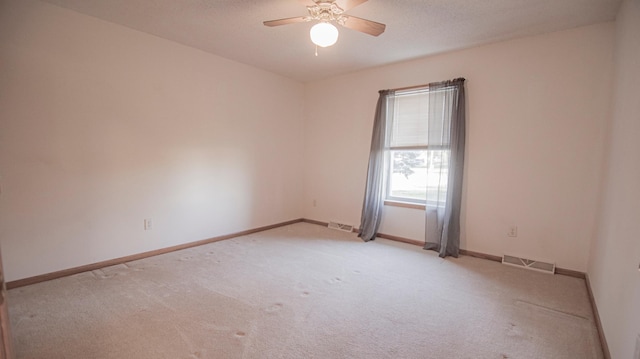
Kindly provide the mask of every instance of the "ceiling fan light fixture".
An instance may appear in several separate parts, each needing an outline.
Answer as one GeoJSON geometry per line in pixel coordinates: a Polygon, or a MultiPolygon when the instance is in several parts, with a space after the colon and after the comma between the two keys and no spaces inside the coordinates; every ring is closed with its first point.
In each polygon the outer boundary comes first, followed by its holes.
{"type": "Polygon", "coordinates": [[[339,33],[337,28],[333,25],[327,22],[319,22],[312,27],[310,31],[310,37],[312,42],[318,46],[322,47],[326,47],[334,45],[337,41],[339,33]]]}

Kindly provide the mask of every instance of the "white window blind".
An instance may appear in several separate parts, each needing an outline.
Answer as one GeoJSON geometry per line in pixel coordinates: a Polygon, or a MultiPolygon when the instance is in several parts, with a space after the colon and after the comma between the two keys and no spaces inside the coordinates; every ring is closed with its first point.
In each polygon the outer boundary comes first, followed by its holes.
{"type": "MultiPolygon", "coordinates": [[[[448,146],[451,114],[446,106],[435,103],[429,104],[429,89],[412,90],[405,92],[397,92],[394,96],[390,96],[388,100],[393,102],[388,106],[392,112],[388,118],[392,118],[389,130],[389,138],[388,147],[397,149],[404,148],[424,148],[429,147],[434,149],[448,146]]],[[[454,89],[442,89],[436,91],[454,91],[454,89]]]]}
{"type": "Polygon", "coordinates": [[[404,92],[399,92],[389,98],[389,100],[394,102],[388,107],[393,109],[390,118],[392,119],[391,123],[389,143],[389,147],[393,148],[412,147],[423,147],[427,146],[429,124],[427,120],[429,107],[428,93],[428,89],[422,89],[418,91],[404,92]]]}

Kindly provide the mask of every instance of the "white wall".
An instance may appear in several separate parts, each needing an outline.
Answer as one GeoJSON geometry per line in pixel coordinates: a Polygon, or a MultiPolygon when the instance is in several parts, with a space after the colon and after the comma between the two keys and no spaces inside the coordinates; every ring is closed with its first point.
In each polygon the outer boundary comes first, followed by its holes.
{"type": "MultiPolygon", "coordinates": [[[[461,77],[467,78],[468,112],[468,132],[461,247],[469,250],[498,255],[509,253],[531,258],[553,260],[562,268],[586,271],[590,239],[594,230],[609,99],[613,44],[613,23],[607,23],[493,44],[368,70],[307,84],[305,156],[307,160],[304,205],[305,217],[325,221],[334,220],[359,225],[373,117],[378,90],[422,84],[461,77]],[[510,224],[519,226],[519,237],[514,239],[505,235],[510,224]]],[[[420,210],[386,207],[381,232],[421,240],[424,232],[423,214],[420,210]]]]}
{"type": "MultiPolygon", "coordinates": [[[[586,270],[590,237],[595,231],[588,271],[613,358],[631,357],[640,327],[640,249],[638,216],[640,199],[640,107],[637,95],[640,91],[640,2],[625,1],[616,24],[603,24],[494,44],[373,69],[306,85],[174,43],[33,0],[0,0],[0,238],[8,281],[306,216],[312,219],[359,223],[374,107],[378,90],[461,77],[467,78],[469,126],[463,218],[462,248],[497,255],[507,253],[554,260],[563,268],[586,270]],[[613,113],[606,163],[604,159],[614,36],[616,40],[613,113]],[[607,164],[600,216],[597,211],[602,162],[607,164]],[[506,237],[506,227],[514,223],[520,227],[517,240],[506,237]],[[153,218],[154,230],[143,231],[143,218],[153,218]]],[[[382,227],[384,233],[422,240],[424,223],[422,211],[387,206],[382,227]]]]}
{"type": "Polygon", "coordinates": [[[0,169],[2,192],[0,199],[0,236],[7,280],[13,280],[284,221],[301,217],[303,120],[303,84],[276,75],[58,7],[29,0],[0,0],[0,169]],[[152,218],[154,229],[143,231],[143,218],[152,218]]]}
{"type": "Polygon", "coordinates": [[[640,0],[624,1],[618,14],[616,26],[615,71],[614,75],[612,120],[609,141],[606,172],[606,180],[603,187],[602,208],[598,229],[592,247],[588,273],[612,358],[632,358],[635,349],[636,339],[640,334],[640,68],[640,0]]]}

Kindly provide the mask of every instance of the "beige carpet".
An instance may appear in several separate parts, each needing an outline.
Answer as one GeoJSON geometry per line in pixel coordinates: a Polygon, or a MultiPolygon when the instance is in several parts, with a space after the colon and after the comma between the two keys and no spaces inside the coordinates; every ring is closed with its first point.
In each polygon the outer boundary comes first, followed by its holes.
{"type": "Polygon", "coordinates": [[[415,246],[380,239],[364,244],[353,234],[330,230],[316,225],[300,223],[285,227],[16,289],[9,291],[10,316],[18,358],[137,358],[499,358],[598,358],[602,356],[584,281],[570,277],[533,272],[471,257],[444,260],[415,246]]]}

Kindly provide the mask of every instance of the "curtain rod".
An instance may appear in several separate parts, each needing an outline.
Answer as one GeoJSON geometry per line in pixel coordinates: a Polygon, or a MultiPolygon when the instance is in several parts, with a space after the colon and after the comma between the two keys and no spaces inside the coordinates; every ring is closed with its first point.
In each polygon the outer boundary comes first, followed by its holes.
{"type": "MultiPolygon", "coordinates": [[[[416,89],[421,88],[428,88],[429,86],[429,84],[424,84],[422,85],[417,85],[404,87],[389,89],[391,91],[400,91],[416,89]]],[[[462,78],[457,78],[453,80],[451,80],[451,82],[455,82],[460,80],[464,82],[467,79],[460,77],[462,78]]]]}
{"type": "Polygon", "coordinates": [[[429,86],[429,84],[425,84],[421,85],[418,85],[405,87],[389,89],[389,90],[394,91],[399,91],[410,90],[420,88],[425,88],[429,86]]]}

